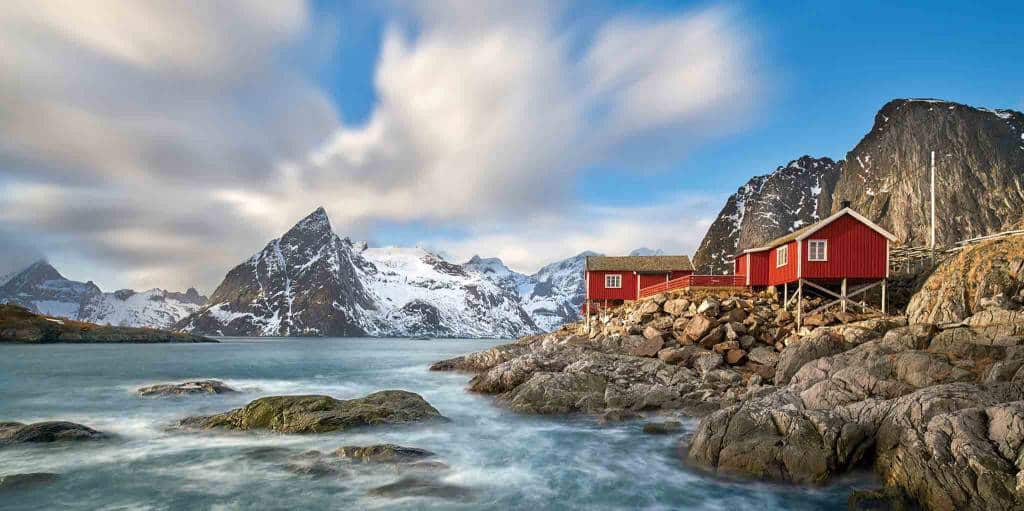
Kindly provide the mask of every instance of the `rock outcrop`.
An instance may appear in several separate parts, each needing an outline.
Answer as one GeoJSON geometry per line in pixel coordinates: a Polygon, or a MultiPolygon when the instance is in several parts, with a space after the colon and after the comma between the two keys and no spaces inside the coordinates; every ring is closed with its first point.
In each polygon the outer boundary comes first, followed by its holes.
{"type": "Polygon", "coordinates": [[[912,323],[955,323],[985,309],[1024,310],[1024,235],[1020,235],[981,243],[967,247],[953,257],[940,264],[923,284],[920,291],[912,298],[907,308],[907,316],[912,323]]]}
{"type": "Polygon", "coordinates": [[[703,417],[692,438],[683,446],[688,463],[724,474],[819,485],[861,465],[872,465],[884,481],[927,509],[1016,509],[1024,505],[1024,492],[1016,486],[1024,464],[1018,457],[1024,438],[1024,372],[1019,379],[1016,372],[1024,365],[1024,338],[988,329],[988,322],[970,317],[964,326],[940,331],[927,323],[896,328],[872,339],[858,343],[825,341],[836,333],[825,331],[802,342],[828,342],[818,358],[806,361],[792,376],[790,384],[703,417]]]}
{"type": "Polygon", "coordinates": [[[0,343],[23,343],[36,344],[59,343],[191,343],[204,342],[215,343],[219,341],[204,336],[144,328],[106,326],[77,321],[49,317],[36,314],[25,308],[14,304],[0,304],[0,343]]]}
{"type": "Polygon", "coordinates": [[[138,389],[136,393],[141,396],[160,396],[179,395],[202,394],[217,394],[234,393],[238,391],[218,380],[195,380],[173,384],[160,384],[143,387],[138,389]]]}
{"type": "Polygon", "coordinates": [[[418,394],[401,390],[384,390],[357,399],[341,400],[321,395],[299,396],[276,396],[260,398],[240,408],[216,415],[192,417],[181,420],[180,426],[201,429],[270,430],[282,433],[319,433],[352,429],[358,427],[415,423],[445,419],[439,412],[418,394]]]}

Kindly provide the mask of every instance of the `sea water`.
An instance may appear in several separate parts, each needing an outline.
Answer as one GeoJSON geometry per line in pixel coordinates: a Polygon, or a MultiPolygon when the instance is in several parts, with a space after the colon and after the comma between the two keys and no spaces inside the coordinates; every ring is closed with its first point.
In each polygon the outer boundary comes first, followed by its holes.
{"type": "Polygon", "coordinates": [[[679,456],[679,435],[644,435],[641,420],[601,426],[592,416],[545,417],[521,415],[504,410],[490,397],[466,392],[467,374],[427,371],[430,362],[488,348],[501,342],[483,340],[293,339],[227,339],[218,344],[0,346],[0,421],[71,420],[114,435],[105,441],[0,448],[0,475],[47,471],[60,475],[56,483],[0,493],[0,509],[135,509],[158,510],[311,509],[676,509],[717,510],[770,509],[800,510],[843,509],[850,489],[872,484],[868,476],[856,476],[819,489],[719,479],[684,466],[679,456]],[[324,394],[345,400],[383,389],[403,389],[418,393],[452,421],[421,426],[310,435],[220,432],[184,432],[171,427],[182,417],[227,411],[263,395],[324,394]],[[386,442],[432,450],[450,469],[439,474],[444,483],[468,488],[473,498],[454,500],[421,497],[387,498],[369,495],[369,489],[396,481],[399,474],[378,470],[355,471],[349,476],[316,478],[287,471],[283,459],[252,455],[254,448],[271,447],[329,452],[343,445],[365,445],[386,442]],[[242,392],[235,394],[145,398],[133,394],[139,386],[208,378],[220,379],[242,392]]]}

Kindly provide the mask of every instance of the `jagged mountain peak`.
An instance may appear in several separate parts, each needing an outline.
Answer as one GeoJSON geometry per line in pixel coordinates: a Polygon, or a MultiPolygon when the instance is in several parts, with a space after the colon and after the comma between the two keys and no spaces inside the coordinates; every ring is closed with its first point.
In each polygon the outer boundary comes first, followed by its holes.
{"type": "Polygon", "coordinates": [[[324,208],[321,205],[305,217],[297,222],[282,238],[295,237],[301,236],[307,233],[325,234],[334,232],[329,218],[324,208]]]}

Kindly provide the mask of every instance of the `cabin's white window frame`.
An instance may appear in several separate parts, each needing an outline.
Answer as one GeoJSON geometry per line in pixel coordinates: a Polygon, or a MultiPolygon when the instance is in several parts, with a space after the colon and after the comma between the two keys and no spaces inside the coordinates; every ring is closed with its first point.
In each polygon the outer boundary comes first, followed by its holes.
{"type": "Polygon", "coordinates": [[[607,289],[622,289],[622,274],[606,274],[604,280],[606,290],[607,289]]]}
{"type": "Polygon", "coordinates": [[[776,249],[776,263],[777,267],[782,267],[788,265],[788,245],[782,245],[776,249]]]}
{"type": "Polygon", "coordinates": [[[828,239],[812,239],[808,241],[808,261],[821,262],[828,262],[828,239]]]}

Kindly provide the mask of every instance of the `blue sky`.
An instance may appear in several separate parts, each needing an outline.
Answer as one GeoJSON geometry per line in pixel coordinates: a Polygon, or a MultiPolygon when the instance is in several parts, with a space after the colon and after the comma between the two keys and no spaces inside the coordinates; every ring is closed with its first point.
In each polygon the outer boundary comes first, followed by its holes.
{"type": "Polygon", "coordinates": [[[326,207],[337,233],[379,245],[422,245],[460,262],[472,255],[498,256],[522,272],[587,249],[617,254],[642,245],[691,254],[727,196],[752,177],[805,154],[841,159],[870,127],[876,110],[893,97],[935,97],[983,107],[1024,109],[1024,5],[1020,2],[564,2],[435,0],[366,2],[240,0],[187,6],[174,0],[112,0],[106,4],[77,3],[71,8],[13,3],[0,5],[0,91],[4,94],[0,173],[0,272],[41,254],[74,279],[95,280],[104,288],[196,285],[210,292],[226,271],[320,204],[326,207]]]}
{"type": "MultiPolygon", "coordinates": [[[[772,78],[760,95],[757,116],[735,133],[650,169],[637,169],[627,162],[595,166],[579,176],[576,191],[591,202],[626,203],[674,193],[665,183],[715,193],[730,193],[753,175],[766,172],[804,154],[841,159],[870,128],[875,112],[888,100],[901,97],[932,97],[992,108],[1024,109],[1024,7],[1024,3],[1010,1],[977,3],[957,1],[911,2],[860,1],[856,2],[796,1],[788,2],[740,2],[729,4],[737,9],[757,47],[754,51],[772,78]]],[[[337,19],[356,20],[341,42],[336,56],[318,74],[318,80],[331,92],[346,120],[364,122],[374,105],[373,73],[382,34],[390,18],[378,9],[318,1],[317,10],[337,19]]],[[[718,4],[710,2],[653,1],[614,2],[606,1],[574,5],[565,18],[601,18],[624,14],[658,17],[718,4]]],[[[383,238],[404,244],[416,238],[416,231],[398,229],[383,238]]]]}

